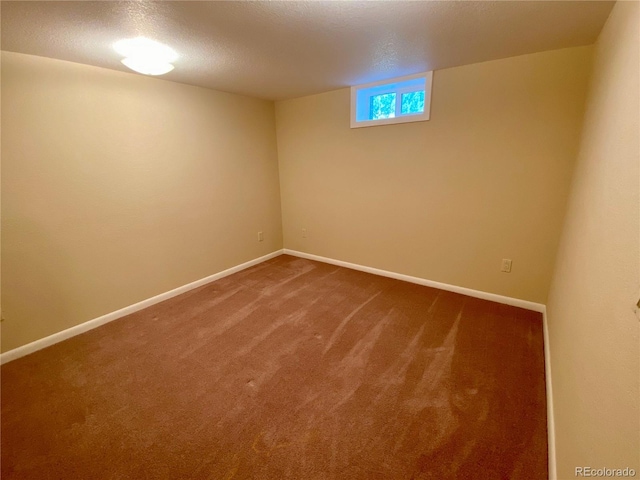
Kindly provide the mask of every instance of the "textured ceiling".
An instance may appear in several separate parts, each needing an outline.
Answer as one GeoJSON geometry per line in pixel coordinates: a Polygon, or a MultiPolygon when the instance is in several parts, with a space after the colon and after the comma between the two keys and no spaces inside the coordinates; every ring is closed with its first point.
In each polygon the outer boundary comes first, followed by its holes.
{"type": "Polygon", "coordinates": [[[589,44],[595,41],[612,7],[612,2],[578,1],[481,1],[361,2],[357,1],[259,2],[180,2],[158,1],[116,2],[105,1],[23,2],[2,1],[2,49],[60,59],[129,72],[111,46],[115,41],[142,35],[169,45],[180,54],[173,71],[160,78],[194,85],[270,99],[292,98],[379,79],[553,49],[589,44]]]}

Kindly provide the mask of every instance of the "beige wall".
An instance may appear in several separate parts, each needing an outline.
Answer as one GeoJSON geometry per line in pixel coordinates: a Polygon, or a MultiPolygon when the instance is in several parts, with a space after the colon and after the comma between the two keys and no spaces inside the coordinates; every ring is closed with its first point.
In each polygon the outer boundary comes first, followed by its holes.
{"type": "Polygon", "coordinates": [[[574,478],[574,467],[581,466],[618,468],[633,467],[640,476],[640,373],[639,322],[632,310],[640,290],[640,144],[639,140],[640,78],[640,10],[638,2],[618,2],[615,7],[596,45],[594,65],[579,155],[548,305],[548,315],[556,429],[557,453],[559,479],[574,478]]]}
{"type": "Polygon", "coordinates": [[[528,55],[437,71],[434,75],[431,120],[427,122],[349,129],[350,90],[346,89],[276,103],[276,113],[285,247],[324,256],[488,292],[545,303],[573,166],[577,149],[592,47],[582,47],[528,55]],[[501,258],[513,259],[512,274],[500,273],[501,258]],[[302,228],[307,228],[307,238],[302,238],[302,228]]]}
{"type": "Polygon", "coordinates": [[[273,103],[135,75],[39,57],[2,52],[2,304],[2,350],[5,351],[282,248],[280,205],[273,103]],[[257,242],[257,231],[264,231],[265,242],[257,242]]]}
{"type": "Polygon", "coordinates": [[[581,142],[580,133],[587,78],[591,68],[591,46],[560,50],[436,71],[430,122],[357,129],[349,129],[349,89],[276,103],[283,227],[282,231],[273,103],[114,71],[14,53],[2,53],[2,352],[281,248],[284,229],[285,247],[412,275],[544,303],[553,273],[549,313],[559,478],[572,478],[575,466],[632,467],[639,471],[639,324],[631,309],[640,288],[639,120],[638,3],[622,2],[616,6],[598,42],[581,142]],[[553,266],[573,164],[580,149],[555,272],[553,266]],[[501,258],[514,260],[512,274],[499,273],[501,258]],[[257,230],[265,232],[265,242],[257,242],[257,230]]]}

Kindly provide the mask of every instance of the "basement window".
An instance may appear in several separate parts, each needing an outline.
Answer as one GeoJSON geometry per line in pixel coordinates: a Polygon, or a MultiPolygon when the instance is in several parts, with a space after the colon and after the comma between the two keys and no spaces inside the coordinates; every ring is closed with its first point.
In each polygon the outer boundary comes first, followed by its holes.
{"type": "Polygon", "coordinates": [[[351,87],[351,128],[421,121],[429,120],[430,112],[431,89],[433,72],[429,72],[351,87]]]}

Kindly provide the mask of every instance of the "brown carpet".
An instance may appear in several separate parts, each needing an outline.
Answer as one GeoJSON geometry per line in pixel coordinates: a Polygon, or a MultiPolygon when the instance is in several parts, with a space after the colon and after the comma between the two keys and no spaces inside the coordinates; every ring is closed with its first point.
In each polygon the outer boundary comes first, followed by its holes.
{"type": "Polygon", "coordinates": [[[541,314],[290,256],[281,256],[274,259],[2,366],[2,479],[10,479],[344,479],[547,479],[546,409],[541,314]]]}

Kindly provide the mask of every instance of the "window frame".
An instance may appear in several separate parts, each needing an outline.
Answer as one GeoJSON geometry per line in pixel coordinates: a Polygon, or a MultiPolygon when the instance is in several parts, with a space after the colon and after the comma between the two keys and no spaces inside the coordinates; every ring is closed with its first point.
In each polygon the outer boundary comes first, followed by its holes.
{"type": "Polygon", "coordinates": [[[351,113],[350,124],[351,128],[356,128],[412,122],[426,121],[430,119],[430,111],[433,71],[429,71],[421,73],[394,78],[386,80],[357,85],[351,87],[351,113]],[[378,95],[392,93],[396,93],[395,117],[382,119],[357,121],[358,94],[361,90],[365,90],[377,87],[383,87],[389,85],[389,89],[380,88],[369,94],[365,98],[369,109],[370,107],[371,98],[378,95]],[[402,94],[411,93],[417,91],[414,86],[393,87],[396,84],[420,78],[425,78],[425,87],[424,112],[417,114],[401,114],[402,102],[402,94]]]}

